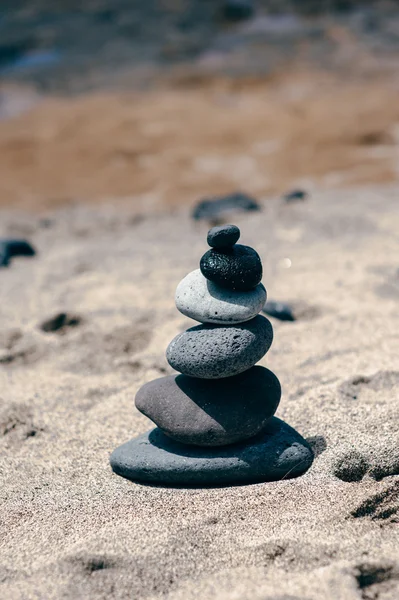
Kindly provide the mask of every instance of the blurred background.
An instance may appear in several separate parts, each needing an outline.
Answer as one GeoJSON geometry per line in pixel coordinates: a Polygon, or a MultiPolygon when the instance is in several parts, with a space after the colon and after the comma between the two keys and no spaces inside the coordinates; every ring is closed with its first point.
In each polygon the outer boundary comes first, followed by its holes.
{"type": "Polygon", "coordinates": [[[74,0],[1,0],[0,11],[0,205],[36,211],[79,202],[127,202],[133,210],[148,212],[184,205],[193,206],[200,198],[241,190],[256,196],[276,195],[295,189],[333,188],[395,181],[399,175],[399,104],[398,100],[399,0],[89,0],[83,4],[74,0]]]}

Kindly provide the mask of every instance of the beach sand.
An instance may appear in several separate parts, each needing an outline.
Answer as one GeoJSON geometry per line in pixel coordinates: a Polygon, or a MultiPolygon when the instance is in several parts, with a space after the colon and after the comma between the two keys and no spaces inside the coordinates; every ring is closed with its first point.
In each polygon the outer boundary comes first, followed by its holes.
{"type": "Polygon", "coordinates": [[[262,213],[228,215],[227,220],[241,227],[243,243],[255,247],[263,259],[269,299],[296,302],[300,308],[297,322],[274,322],[274,345],[261,363],[276,372],[284,393],[277,415],[298,430],[313,446],[316,456],[313,466],[302,478],[271,483],[211,489],[171,489],[134,484],[111,473],[109,454],[118,445],[151,428],[151,423],[134,408],[134,395],[142,383],[172,372],[163,354],[170,339],[193,322],[176,312],[173,292],[181,278],[196,267],[206,247],[207,224],[193,222],[186,207],[138,218],[130,208],[69,206],[36,216],[4,208],[1,215],[1,235],[29,238],[37,250],[37,257],[16,259],[0,273],[0,546],[0,597],[6,599],[97,599],[244,600],[397,599],[399,595],[398,523],[399,519],[399,311],[399,218],[397,185],[377,185],[348,190],[315,191],[306,201],[291,204],[261,195],[262,213]],[[55,318],[65,312],[64,327],[55,318]]]}
{"type": "Polygon", "coordinates": [[[281,194],[293,188],[335,188],[395,182],[398,178],[399,114],[397,74],[361,76],[338,75],[313,69],[288,69],[273,76],[232,79],[217,77],[171,76],[160,79],[156,87],[146,91],[92,92],[73,97],[29,96],[26,88],[4,87],[3,96],[9,99],[5,116],[10,116],[10,108],[21,110],[30,100],[32,109],[0,121],[0,207],[12,206],[19,210],[49,210],[55,207],[85,203],[97,204],[108,201],[122,205],[129,202],[140,213],[146,214],[172,207],[191,206],[199,199],[241,189],[257,197],[281,194]]]}

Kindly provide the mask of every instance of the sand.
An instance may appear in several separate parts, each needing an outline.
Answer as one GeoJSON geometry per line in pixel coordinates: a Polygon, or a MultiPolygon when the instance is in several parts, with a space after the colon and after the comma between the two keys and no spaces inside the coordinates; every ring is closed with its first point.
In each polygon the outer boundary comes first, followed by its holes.
{"type": "Polygon", "coordinates": [[[399,516],[399,370],[398,187],[394,185],[315,193],[306,201],[290,205],[262,196],[263,213],[228,217],[242,229],[242,242],[254,246],[263,258],[269,298],[304,303],[309,309],[294,323],[273,321],[276,336],[271,350],[261,363],[277,373],[284,393],[277,413],[311,442],[317,454],[313,466],[304,477],[273,483],[211,489],[167,489],[134,484],[113,474],[107,460],[114,447],[147,430],[152,424],[134,408],[134,395],[141,384],[171,371],[163,354],[170,339],[192,323],[174,308],[174,289],[182,277],[197,266],[205,247],[206,224],[193,223],[186,208],[138,219],[132,209],[69,207],[48,212],[45,218],[4,209],[1,215],[1,234],[26,236],[39,251],[35,258],[15,259],[10,268],[0,271],[0,513],[0,597],[7,599],[94,599],[243,600],[398,599],[399,592],[398,522],[399,516]],[[53,316],[66,311],[65,325],[54,332],[53,316]]]}
{"type": "MultiPolygon", "coordinates": [[[[192,206],[198,199],[241,189],[255,195],[281,194],[293,188],[313,189],[321,186],[332,188],[390,182],[398,180],[399,111],[397,74],[355,78],[307,69],[287,69],[274,76],[231,80],[222,77],[184,78],[171,77],[158,81],[158,87],[145,92],[97,92],[71,98],[44,97],[41,102],[33,95],[33,109],[0,122],[0,206],[13,206],[19,209],[45,209],[83,202],[97,204],[111,200],[116,203],[128,202],[140,213],[146,214],[170,207],[192,206]]],[[[20,108],[21,100],[15,87],[3,94],[15,111],[20,108]]],[[[27,102],[27,91],[23,88],[23,102],[27,102]]]]}

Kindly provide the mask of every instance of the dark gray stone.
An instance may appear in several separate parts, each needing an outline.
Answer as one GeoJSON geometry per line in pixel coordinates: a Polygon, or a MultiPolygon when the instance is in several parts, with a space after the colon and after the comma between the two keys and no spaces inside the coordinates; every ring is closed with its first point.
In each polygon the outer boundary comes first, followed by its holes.
{"type": "Polygon", "coordinates": [[[203,275],[209,280],[225,288],[234,290],[249,291],[258,285],[262,278],[262,265],[261,260],[257,252],[250,247],[237,244],[230,248],[218,249],[212,249],[206,252],[201,259],[200,264],[200,268],[203,275]]]}
{"type": "Polygon", "coordinates": [[[24,240],[12,239],[0,239],[0,267],[8,267],[10,262],[11,258],[18,256],[34,256],[36,253],[34,249],[30,243],[24,240]]]}
{"type": "Polygon", "coordinates": [[[166,352],[166,356],[170,365],[179,372],[189,376],[207,379],[216,379],[230,377],[243,372],[255,365],[266,353],[270,348],[273,338],[273,330],[270,322],[265,317],[258,315],[253,319],[242,324],[221,326],[205,324],[191,328],[176,336],[169,345],[166,352]]]}
{"type": "Polygon", "coordinates": [[[308,195],[306,191],[298,189],[289,192],[284,195],[283,198],[287,203],[291,203],[299,201],[303,201],[307,199],[308,195]]]}
{"type": "Polygon", "coordinates": [[[279,302],[270,300],[265,304],[263,311],[267,315],[275,318],[282,321],[295,321],[296,319],[292,307],[288,304],[283,302],[279,302]]]}
{"type": "Polygon", "coordinates": [[[265,426],[277,409],[281,395],[281,388],[277,377],[269,370],[260,366],[256,366],[239,375],[222,380],[205,380],[182,375],[159,378],[146,384],[138,391],[135,401],[137,409],[147,416],[165,433],[177,441],[198,446],[219,446],[231,444],[257,435],[265,426]]]}
{"type": "Polygon", "coordinates": [[[199,202],[194,209],[192,215],[193,219],[198,220],[206,220],[216,224],[224,221],[226,214],[229,214],[233,212],[254,211],[260,211],[260,206],[256,200],[242,193],[238,192],[219,198],[206,199],[199,202]]]}
{"type": "Polygon", "coordinates": [[[322,313],[322,309],[316,305],[312,305],[302,300],[296,300],[291,303],[268,300],[263,309],[263,313],[282,321],[295,321],[299,320],[304,321],[310,321],[319,317],[322,313]]]}
{"type": "Polygon", "coordinates": [[[239,228],[234,225],[224,225],[220,226],[216,226],[209,230],[207,237],[207,241],[208,245],[214,248],[224,248],[233,246],[239,240],[240,236],[240,232],[239,228]]]}
{"type": "Polygon", "coordinates": [[[274,416],[262,433],[246,442],[215,448],[202,448],[180,444],[165,435],[157,428],[118,447],[111,455],[110,462],[115,473],[133,481],[174,486],[214,486],[262,482],[293,478],[302,474],[312,465],[313,453],[307,442],[293,428],[274,416]]]}
{"type": "Polygon", "coordinates": [[[74,314],[66,313],[59,313],[43,322],[40,327],[42,331],[47,332],[45,333],[54,332],[65,333],[68,328],[76,327],[81,324],[82,320],[80,316],[74,314]]]}

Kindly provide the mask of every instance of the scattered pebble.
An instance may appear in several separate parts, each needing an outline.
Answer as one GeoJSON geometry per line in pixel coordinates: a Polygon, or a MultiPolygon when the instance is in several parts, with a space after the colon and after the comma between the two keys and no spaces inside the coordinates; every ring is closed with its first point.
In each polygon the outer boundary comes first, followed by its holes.
{"type": "Polygon", "coordinates": [[[233,246],[239,240],[240,236],[240,232],[239,228],[234,225],[224,225],[220,226],[216,226],[209,230],[207,237],[207,241],[208,245],[214,248],[224,248],[233,246]]]}
{"type": "Polygon", "coordinates": [[[198,203],[192,213],[193,220],[206,220],[212,222],[219,223],[224,220],[225,213],[237,212],[260,211],[260,206],[256,200],[242,193],[235,193],[222,197],[203,200],[198,203]]]}
{"type": "Polygon", "coordinates": [[[149,382],[140,389],[136,396],[136,407],[168,435],[179,442],[201,446],[220,446],[242,441],[254,436],[264,429],[266,424],[276,411],[281,397],[281,388],[277,377],[269,370],[260,366],[255,366],[244,373],[224,380],[206,380],[182,375],[165,377],[149,382]]]}
{"type": "Polygon", "coordinates": [[[266,354],[270,347],[273,339],[273,330],[270,322],[264,317],[259,315],[250,321],[236,325],[225,326],[209,325],[200,325],[189,329],[175,337],[169,345],[166,352],[167,360],[172,367],[183,374],[206,379],[217,379],[236,375],[248,369],[254,365],[266,354]]]}
{"type": "Polygon", "coordinates": [[[308,197],[308,192],[307,192],[303,190],[297,189],[290,192],[289,192],[283,196],[283,198],[286,202],[291,203],[289,202],[303,201],[307,199],[308,197]]]}
{"type": "Polygon", "coordinates": [[[19,256],[33,256],[37,253],[30,243],[24,240],[10,239],[4,239],[0,238],[0,267],[8,267],[12,258],[19,256]]]}
{"type": "Polygon", "coordinates": [[[273,317],[282,321],[295,321],[296,319],[293,313],[292,308],[290,305],[283,302],[279,302],[271,300],[268,300],[263,309],[263,312],[269,316],[273,317]]]}
{"type": "Polygon", "coordinates": [[[264,286],[259,284],[251,290],[246,292],[230,290],[221,287],[205,278],[199,268],[186,276],[178,285],[175,298],[176,306],[181,313],[201,323],[232,324],[245,322],[255,317],[262,309],[265,304],[267,296],[264,286]]]}
{"type": "Polygon", "coordinates": [[[209,280],[225,288],[234,290],[249,291],[258,285],[262,278],[263,273],[261,260],[257,252],[250,247],[237,244],[231,248],[222,250],[212,249],[206,252],[201,259],[200,264],[200,268],[203,275],[209,280]]]}
{"type": "Polygon", "coordinates": [[[307,302],[300,300],[296,300],[290,303],[273,301],[274,300],[268,300],[263,310],[263,312],[267,315],[283,321],[311,321],[319,317],[323,311],[319,306],[308,304],[307,302]]]}
{"type": "Polygon", "coordinates": [[[67,328],[75,327],[79,325],[82,321],[81,317],[74,315],[66,313],[59,313],[53,317],[43,322],[40,327],[42,331],[47,332],[53,332],[64,333],[67,328]]]}
{"type": "Polygon", "coordinates": [[[267,425],[263,433],[254,438],[250,443],[244,442],[222,447],[206,448],[184,445],[169,438],[158,428],[126,443],[116,449],[112,454],[110,460],[113,471],[129,480],[173,485],[214,486],[272,481],[296,477],[308,470],[313,460],[313,453],[307,442],[293,428],[274,416],[267,425]]]}

